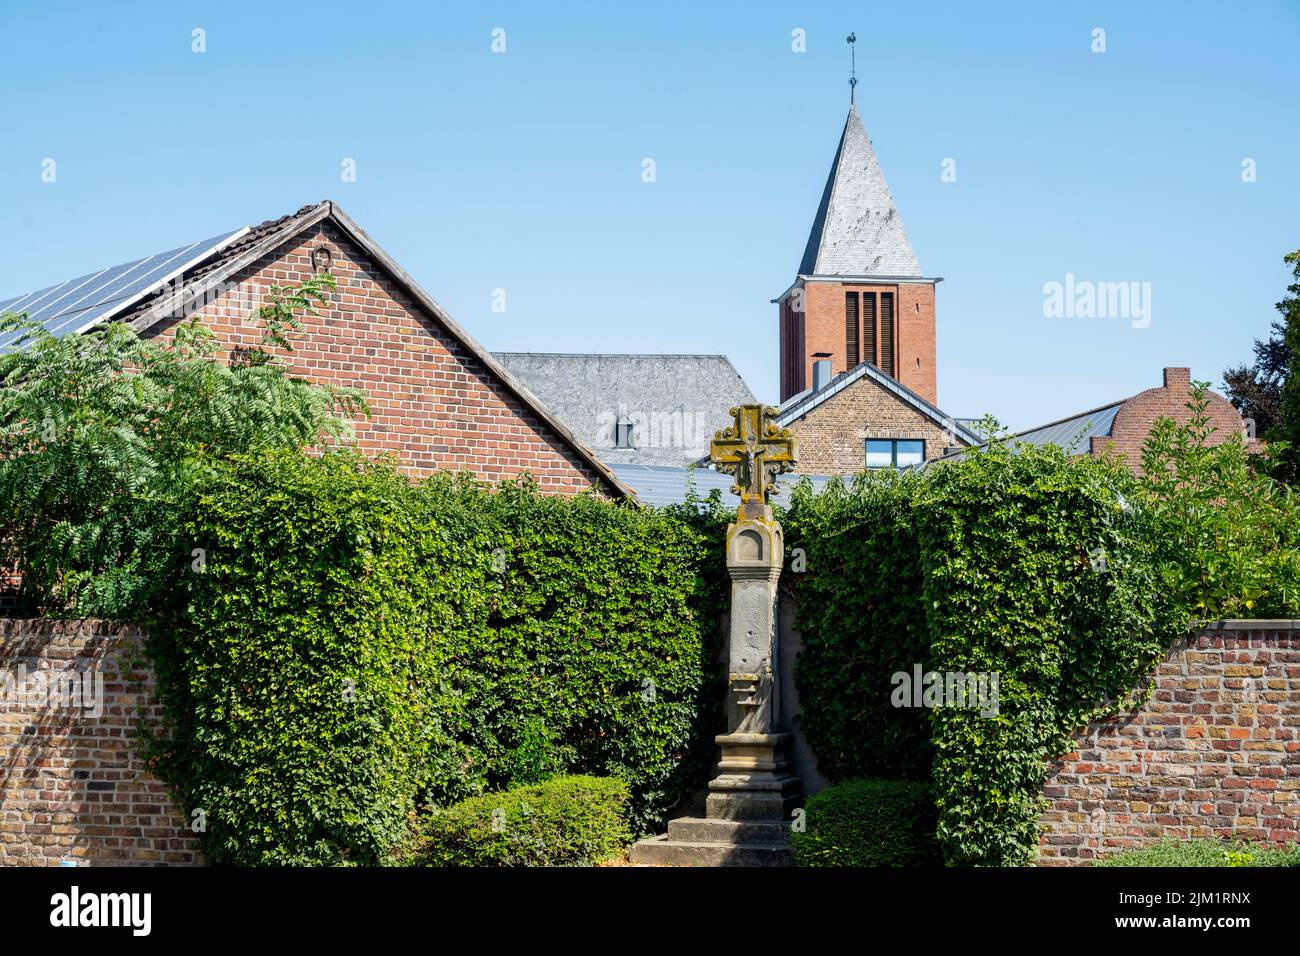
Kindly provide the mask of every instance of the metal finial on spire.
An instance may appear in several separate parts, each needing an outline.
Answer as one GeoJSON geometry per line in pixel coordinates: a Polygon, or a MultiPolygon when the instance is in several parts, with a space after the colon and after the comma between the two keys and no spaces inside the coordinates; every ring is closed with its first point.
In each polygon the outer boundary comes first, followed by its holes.
{"type": "Polygon", "coordinates": [[[851,95],[851,105],[855,105],[855,88],[857,84],[856,75],[855,49],[856,37],[855,32],[850,34],[845,41],[850,45],[851,57],[851,77],[849,82],[851,95]]]}

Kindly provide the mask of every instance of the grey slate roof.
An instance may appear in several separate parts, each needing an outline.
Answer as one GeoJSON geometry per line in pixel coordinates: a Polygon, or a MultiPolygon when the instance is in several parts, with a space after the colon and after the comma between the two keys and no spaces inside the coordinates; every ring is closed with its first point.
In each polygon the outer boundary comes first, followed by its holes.
{"type": "Polygon", "coordinates": [[[922,274],[885,178],[856,107],[851,106],[800,266],[799,275],[905,277],[921,278],[922,274]]]}
{"type": "Polygon", "coordinates": [[[980,443],[981,438],[959,419],[954,418],[872,364],[863,362],[854,368],[838,374],[816,393],[810,389],[792,396],[778,408],[778,425],[785,427],[805,416],[809,412],[864,377],[868,377],[941,427],[950,431],[958,438],[972,445],[980,443]]]}
{"type": "Polygon", "coordinates": [[[595,354],[496,352],[494,357],[605,463],[620,464],[688,465],[707,453],[713,434],[730,421],[729,410],[734,406],[757,401],[728,359],[719,355],[595,354]],[[615,426],[620,420],[633,423],[633,448],[615,448],[615,426]]]}
{"type": "MultiPolygon", "coordinates": [[[[685,502],[689,488],[693,486],[697,497],[706,497],[713,488],[721,489],[723,503],[733,505],[739,504],[739,498],[729,491],[734,481],[733,476],[702,467],[693,469],[679,466],[616,464],[611,467],[623,482],[631,487],[640,502],[657,507],[685,502]]],[[[820,491],[830,479],[825,476],[807,476],[788,474],[778,476],[778,487],[771,500],[783,506],[788,505],[790,493],[795,485],[806,476],[810,480],[815,490],[820,491]]]]}
{"type": "MultiPolygon", "coordinates": [[[[1088,454],[1091,449],[1091,437],[1109,437],[1117,413],[1127,400],[1122,400],[1075,415],[1008,436],[1005,442],[1014,450],[1015,444],[1036,445],[1056,444],[1072,454],[1088,454]]],[[[959,458],[967,452],[963,451],[936,460],[950,460],[959,458]]],[[[980,442],[977,447],[983,447],[984,442],[980,442]]]]}

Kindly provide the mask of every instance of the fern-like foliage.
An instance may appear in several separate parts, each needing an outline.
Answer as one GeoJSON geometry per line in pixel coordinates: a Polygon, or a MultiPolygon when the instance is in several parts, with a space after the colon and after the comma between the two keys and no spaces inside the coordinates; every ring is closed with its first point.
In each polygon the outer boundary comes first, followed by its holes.
{"type": "Polygon", "coordinates": [[[171,336],[143,339],[128,325],[114,322],[85,334],[57,337],[20,314],[0,316],[0,333],[18,333],[18,339],[0,358],[0,569],[21,575],[18,613],[94,615],[125,620],[148,605],[164,564],[189,551],[175,537],[173,520],[179,504],[224,458],[265,449],[304,448],[351,438],[350,418],[370,411],[361,391],[316,385],[292,375],[279,353],[292,350],[290,336],[302,329],[299,314],[314,314],[336,284],[327,272],[292,287],[272,286],[257,315],[265,331],[260,345],[227,360],[214,334],[195,316],[178,324],[171,336]]]}

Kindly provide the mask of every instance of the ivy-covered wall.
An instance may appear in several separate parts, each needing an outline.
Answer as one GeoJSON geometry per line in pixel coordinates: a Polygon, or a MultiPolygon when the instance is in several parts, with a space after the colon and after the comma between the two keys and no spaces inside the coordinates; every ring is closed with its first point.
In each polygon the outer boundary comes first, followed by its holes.
{"type": "Polygon", "coordinates": [[[787,517],[787,543],[806,552],[806,572],[794,575],[804,649],[796,665],[806,731],[821,769],[833,781],[859,777],[932,779],[937,797],[939,842],[950,864],[1021,864],[1033,859],[1049,758],[1066,750],[1069,731],[1123,699],[1188,622],[1162,592],[1153,513],[1140,506],[1134,476],[1113,461],[1070,459],[1058,449],[996,449],[917,475],[872,474],[814,496],[808,488],[797,494],[787,517]],[[979,676],[998,687],[990,706],[963,706],[906,692],[893,675],[979,676]]]}

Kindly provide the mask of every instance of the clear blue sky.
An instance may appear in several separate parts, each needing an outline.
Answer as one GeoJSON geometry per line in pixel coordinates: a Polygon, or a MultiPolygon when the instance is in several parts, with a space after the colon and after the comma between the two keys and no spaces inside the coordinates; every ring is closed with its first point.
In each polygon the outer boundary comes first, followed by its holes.
{"type": "Polygon", "coordinates": [[[0,16],[6,71],[0,94],[0,298],[291,211],[322,198],[336,199],[489,349],[727,353],[761,399],[777,399],[776,296],[793,278],[847,109],[847,32],[858,34],[859,104],[925,274],[945,277],[938,290],[939,404],[957,416],[991,411],[1011,426],[1028,426],[1155,386],[1162,365],[1186,365],[1216,383],[1267,329],[1287,280],[1280,256],[1300,246],[1300,3],[672,3],[239,3],[2,2],[0,16]],[[1140,330],[1124,319],[1045,319],[1043,285],[1070,273],[1083,280],[1151,282],[1152,325],[1140,330]],[[506,53],[491,53],[491,30],[506,29],[506,53]],[[207,53],[191,53],[193,28],[206,30],[207,53]],[[1241,182],[1242,159],[1256,160],[1257,182],[1241,182]],[[1091,52],[1093,28],[1106,29],[1106,53],[1091,52]],[[806,30],[807,53],[791,52],[793,29],[806,30]],[[343,159],[356,159],[357,182],[341,182],[343,159]],[[655,159],[657,182],[641,182],[641,161],[655,159]],[[492,289],[505,288],[507,312],[492,312],[492,289]],[[957,182],[940,181],[944,159],[956,159],[957,182]],[[45,158],[56,159],[57,182],[40,181],[45,158]]]}

